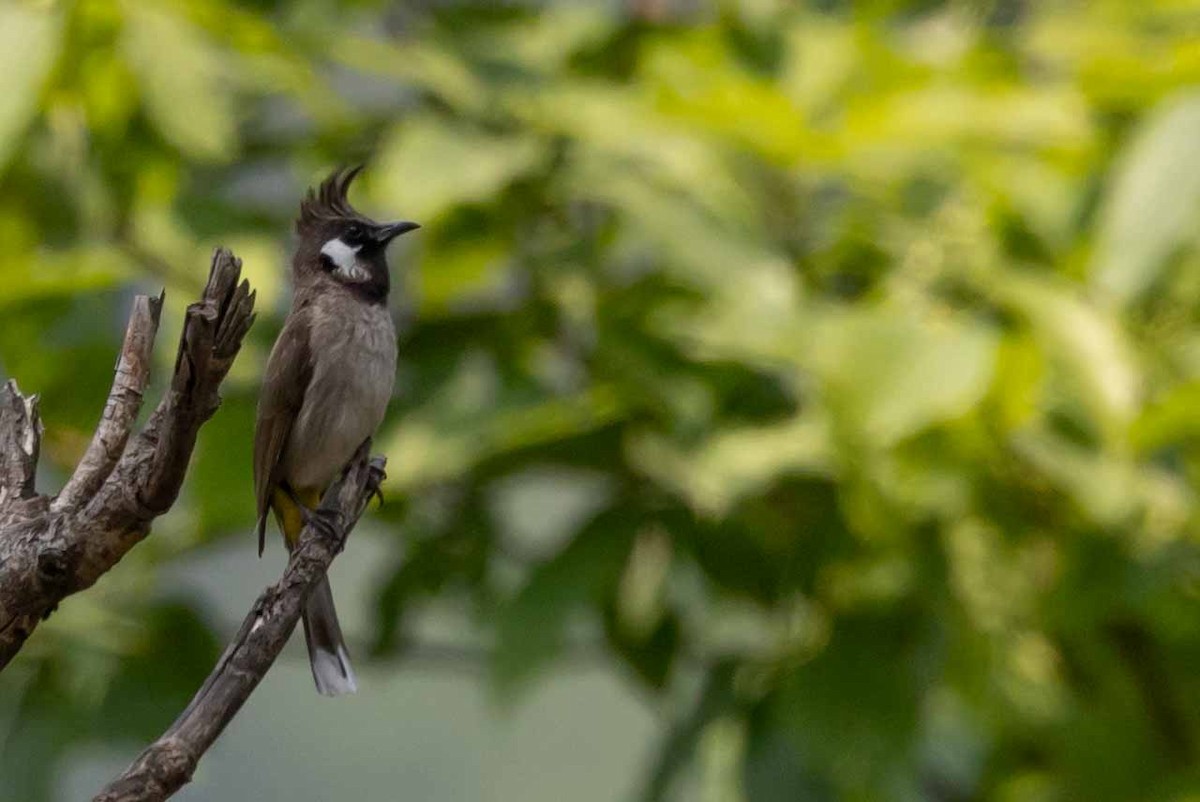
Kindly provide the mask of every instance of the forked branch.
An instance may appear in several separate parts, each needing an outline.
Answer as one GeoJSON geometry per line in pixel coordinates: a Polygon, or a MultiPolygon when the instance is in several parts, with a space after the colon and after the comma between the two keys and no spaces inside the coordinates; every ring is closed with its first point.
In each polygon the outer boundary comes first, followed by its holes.
{"type": "Polygon", "coordinates": [[[241,261],[222,248],[214,254],[202,299],[188,307],[170,387],[143,430],[132,435],[149,376],[153,345],[163,298],[136,297],[110,394],[90,445],[63,491],[55,499],[36,493],[35,478],[42,428],[37,409],[37,396],[23,396],[12,380],[0,389],[0,670],[10,662],[37,625],[67,596],[89,587],[148,533],[151,521],[171,507],[178,495],[200,426],[214,413],[220,401],[218,390],[253,320],[254,291],[240,277],[241,261]]]}

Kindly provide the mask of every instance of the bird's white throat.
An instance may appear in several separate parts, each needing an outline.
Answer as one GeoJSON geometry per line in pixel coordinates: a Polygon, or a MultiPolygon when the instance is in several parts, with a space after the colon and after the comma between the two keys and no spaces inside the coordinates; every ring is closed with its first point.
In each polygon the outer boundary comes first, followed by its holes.
{"type": "Polygon", "coordinates": [[[336,268],[336,273],[342,278],[352,281],[364,281],[370,278],[370,272],[359,263],[357,255],[362,246],[350,246],[337,237],[326,242],[321,249],[321,253],[329,258],[336,268]]]}

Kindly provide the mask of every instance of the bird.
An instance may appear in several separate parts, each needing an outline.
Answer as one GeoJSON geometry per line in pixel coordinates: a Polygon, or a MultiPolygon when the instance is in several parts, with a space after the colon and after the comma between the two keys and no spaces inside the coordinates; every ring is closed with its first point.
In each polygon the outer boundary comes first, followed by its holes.
{"type": "MultiPolygon", "coordinates": [[[[346,198],[350,185],[364,167],[339,168],[303,197],[295,224],[297,241],[292,260],[293,303],[268,358],[257,410],[253,454],[259,557],[264,553],[267,512],[272,511],[290,552],[307,522],[321,522],[317,510],[321,496],[383,420],[394,386],[398,340],[388,304],[391,283],[386,251],[391,240],[420,226],[410,221],[379,223],[356,211],[346,198]]],[[[302,618],[312,674],[318,691],[327,697],[356,692],[357,683],[337,617],[327,577],[322,577],[307,599],[302,618]]]]}

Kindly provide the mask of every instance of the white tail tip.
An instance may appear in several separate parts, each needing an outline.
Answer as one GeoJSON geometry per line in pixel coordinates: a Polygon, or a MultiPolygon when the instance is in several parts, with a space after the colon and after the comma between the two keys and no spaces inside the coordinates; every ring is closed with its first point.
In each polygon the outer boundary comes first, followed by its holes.
{"type": "Polygon", "coordinates": [[[322,650],[317,650],[312,653],[310,662],[313,676],[319,693],[326,696],[338,696],[357,692],[356,679],[347,654],[344,648],[339,646],[336,654],[322,650]]]}

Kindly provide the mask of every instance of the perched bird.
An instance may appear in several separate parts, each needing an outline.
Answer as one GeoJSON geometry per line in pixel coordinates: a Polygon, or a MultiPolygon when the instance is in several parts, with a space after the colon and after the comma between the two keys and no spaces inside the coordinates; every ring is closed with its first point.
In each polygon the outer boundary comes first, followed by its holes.
{"type": "MultiPolygon", "coordinates": [[[[254,471],[259,555],[263,553],[267,512],[272,509],[289,549],[294,546],[305,523],[312,519],[323,492],[382,421],[392,391],[397,357],[396,333],[387,303],[391,283],[385,250],[393,238],[420,227],[412,222],[377,223],[354,210],[347,201],[347,191],[360,168],[335,172],[302,200],[296,226],[298,244],[291,263],[295,299],[269,358],[257,412],[254,446],[254,471]]],[[[326,696],[356,691],[356,683],[337,618],[328,581],[323,577],[307,601],[303,621],[312,672],[318,691],[326,696]]]]}

